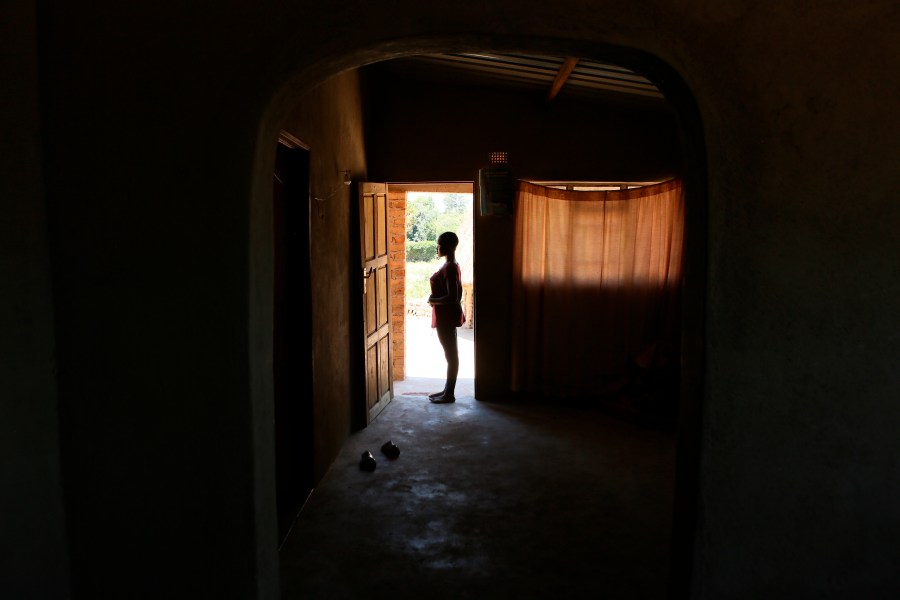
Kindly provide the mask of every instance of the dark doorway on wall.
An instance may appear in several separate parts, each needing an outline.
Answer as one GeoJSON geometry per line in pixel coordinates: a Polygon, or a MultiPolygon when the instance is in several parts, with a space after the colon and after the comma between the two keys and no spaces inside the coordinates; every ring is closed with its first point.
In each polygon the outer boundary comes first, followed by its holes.
{"type": "Polygon", "coordinates": [[[273,360],[276,468],[276,488],[279,540],[284,541],[296,516],[312,489],[314,480],[313,449],[312,366],[310,302],[309,189],[310,162],[309,151],[299,140],[282,135],[278,143],[273,181],[274,301],[273,360]]]}

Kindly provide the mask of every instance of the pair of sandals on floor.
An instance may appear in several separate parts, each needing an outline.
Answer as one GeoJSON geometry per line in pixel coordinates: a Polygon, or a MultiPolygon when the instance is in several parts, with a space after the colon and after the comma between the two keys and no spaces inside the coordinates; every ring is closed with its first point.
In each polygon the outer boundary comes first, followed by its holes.
{"type": "Polygon", "coordinates": [[[452,393],[448,395],[443,389],[442,391],[433,393],[428,395],[430,402],[437,404],[452,403],[456,401],[455,397],[452,393]]]}

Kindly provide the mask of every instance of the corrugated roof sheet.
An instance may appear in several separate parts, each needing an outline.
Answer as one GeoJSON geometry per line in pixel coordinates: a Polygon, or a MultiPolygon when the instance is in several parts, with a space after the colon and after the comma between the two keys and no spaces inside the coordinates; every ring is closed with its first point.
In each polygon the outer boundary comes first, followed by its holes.
{"type": "MultiPolygon", "coordinates": [[[[566,58],[515,54],[434,54],[417,56],[414,60],[427,62],[447,68],[460,70],[487,78],[537,88],[549,89],[566,58]]],[[[588,92],[608,92],[640,96],[657,99],[663,99],[662,95],[653,83],[639,74],[628,69],[587,59],[580,59],[565,84],[564,90],[588,92]]]]}

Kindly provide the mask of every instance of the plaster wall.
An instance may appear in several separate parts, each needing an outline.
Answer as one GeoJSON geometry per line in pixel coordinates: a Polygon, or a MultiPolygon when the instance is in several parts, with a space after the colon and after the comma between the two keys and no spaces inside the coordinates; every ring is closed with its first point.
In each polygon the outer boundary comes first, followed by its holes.
{"type": "Polygon", "coordinates": [[[41,160],[36,11],[31,1],[3,7],[4,18],[0,20],[0,76],[4,89],[0,96],[0,198],[0,333],[0,412],[0,595],[10,598],[33,599],[62,597],[68,592],[69,578],[59,450],[57,401],[55,377],[52,287],[49,269],[48,233],[41,160]]]}
{"type": "Polygon", "coordinates": [[[362,341],[362,326],[355,327],[362,310],[350,292],[355,282],[350,279],[359,272],[358,245],[356,187],[343,185],[343,171],[348,169],[355,180],[364,180],[366,171],[361,100],[357,71],[348,71],[331,78],[299,98],[296,108],[284,122],[284,129],[310,146],[311,190],[310,210],[313,346],[314,378],[315,476],[317,481],[323,476],[349,433],[353,424],[354,401],[360,398],[354,394],[354,350],[362,341]]]}
{"type": "Polygon", "coordinates": [[[612,99],[584,99],[563,93],[551,103],[546,100],[546,90],[499,90],[471,85],[435,82],[395,73],[388,62],[363,68],[365,81],[367,144],[371,177],[382,181],[476,181],[478,169],[488,165],[488,152],[505,149],[510,155],[510,166],[516,177],[540,180],[640,180],[670,177],[678,170],[680,159],[676,123],[671,110],[665,103],[651,104],[612,99]]]}
{"type": "MultiPolygon", "coordinates": [[[[816,3],[793,0],[763,7],[747,0],[668,2],[501,0],[467,5],[398,0],[388,6],[367,2],[231,2],[226,10],[205,1],[170,9],[145,0],[84,6],[53,0],[41,3],[38,16],[40,115],[29,114],[31,103],[11,104],[22,146],[2,145],[2,161],[22,161],[24,172],[42,176],[50,227],[49,242],[40,241],[40,217],[5,256],[30,256],[8,282],[48,311],[47,281],[52,279],[55,331],[32,329],[14,347],[34,349],[2,388],[19,399],[48,365],[55,339],[62,464],[74,595],[81,597],[277,597],[273,490],[265,421],[271,400],[265,353],[271,296],[264,253],[275,138],[300,95],[333,74],[370,61],[409,52],[483,49],[578,54],[600,58],[617,47],[639,48],[660,58],[680,73],[695,97],[702,120],[708,160],[708,244],[702,450],[692,594],[696,598],[788,596],[889,597],[897,595],[900,525],[898,361],[900,270],[894,232],[899,221],[900,71],[888,67],[900,50],[900,13],[892,0],[816,3]],[[36,122],[41,122],[43,157],[21,155],[33,142],[36,122]]],[[[28,465],[40,465],[49,446],[33,447],[13,436],[28,465]]],[[[17,200],[29,212],[41,210],[38,188],[32,181],[17,200]]],[[[52,420],[40,417],[36,431],[52,438],[52,420]]],[[[43,386],[39,406],[50,407],[52,392],[43,386]]],[[[34,38],[12,36],[14,53],[34,38]]]]}
{"type": "MultiPolygon", "coordinates": [[[[47,200],[54,307],[60,440],[73,598],[275,597],[277,588],[273,467],[270,425],[248,400],[252,389],[250,358],[271,369],[271,343],[258,347],[249,332],[250,186],[257,125],[232,116],[252,111],[254,90],[243,85],[249,69],[214,52],[216,47],[230,45],[203,15],[214,11],[166,14],[155,5],[81,7],[52,2],[39,5],[38,24],[44,188],[47,200]],[[248,172],[236,179],[228,174],[239,166],[248,172]]],[[[234,13],[235,27],[253,26],[234,13]]],[[[277,131],[269,135],[272,160],[277,131]]]]}

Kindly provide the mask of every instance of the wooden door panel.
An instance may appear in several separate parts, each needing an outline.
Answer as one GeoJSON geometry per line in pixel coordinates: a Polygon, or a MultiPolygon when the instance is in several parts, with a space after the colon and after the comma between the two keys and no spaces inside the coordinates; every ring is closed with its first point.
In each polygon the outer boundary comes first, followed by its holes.
{"type": "Polygon", "coordinates": [[[376,344],[367,349],[366,355],[366,396],[367,410],[371,410],[377,403],[380,396],[377,383],[377,356],[378,348],[376,344]]]}
{"type": "Polygon", "coordinates": [[[361,220],[364,228],[363,237],[363,241],[364,245],[363,249],[364,253],[363,257],[364,261],[370,261],[375,258],[375,242],[374,221],[375,217],[374,200],[374,195],[364,193],[363,200],[363,214],[361,220]]]}
{"type": "Polygon", "coordinates": [[[377,305],[378,301],[376,287],[376,278],[370,275],[364,284],[365,290],[364,296],[365,308],[365,333],[367,337],[376,332],[377,328],[377,305]]]}
{"type": "Polygon", "coordinates": [[[360,187],[359,209],[360,215],[361,275],[364,279],[363,315],[364,319],[363,337],[365,346],[366,404],[369,422],[392,400],[390,309],[390,276],[388,260],[387,235],[388,209],[386,184],[362,183],[360,187]]]}
{"type": "Polygon", "coordinates": [[[386,194],[383,198],[377,198],[375,205],[375,215],[376,225],[375,229],[376,243],[376,256],[387,256],[387,199],[386,194]]]}
{"type": "Polygon", "coordinates": [[[377,270],[376,284],[377,304],[377,316],[376,320],[378,329],[387,324],[389,319],[389,295],[387,273],[387,265],[377,270]]]}

